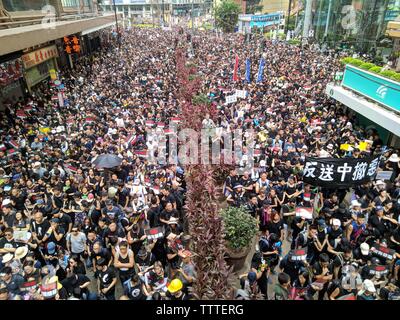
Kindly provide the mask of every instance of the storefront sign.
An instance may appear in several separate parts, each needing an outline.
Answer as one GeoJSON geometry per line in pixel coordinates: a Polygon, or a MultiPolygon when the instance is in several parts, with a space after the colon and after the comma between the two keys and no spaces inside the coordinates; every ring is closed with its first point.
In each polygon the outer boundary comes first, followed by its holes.
{"type": "Polygon", "coordinates": [[[373,157],[361,158],[343,158],[339,159],[333,158],[317,158],[307,157],[303,173],[303,181],[314,186],[319,186],[327,188],[346,188],[363,184],[375,178],[380,163],[381,155],[373,157]]]}
{"type": "Polygon", "coordinates": [[[400,112],[400,83],[380,76],[347,64],[342,83],[342,86],[347,88],[371,99],[383,105],[400,112]]]}
{"type": "Polygon", "coordinates": [[[42,63],[45,61],[49,60],[49,59],[58,57],[58,51],[56,45],[51,45],[53,46],[46,47],[29,53],[22,56],[23,66],[24,64],[25,69],[27,69],[32,68],[32,67],[42,63]]]}

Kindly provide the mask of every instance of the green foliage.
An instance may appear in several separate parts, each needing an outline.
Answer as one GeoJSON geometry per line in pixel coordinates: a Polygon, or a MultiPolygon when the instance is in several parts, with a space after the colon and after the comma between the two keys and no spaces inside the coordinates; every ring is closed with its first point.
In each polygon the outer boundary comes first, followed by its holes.
{"type": "Polygon", "coordinates": [[[396,81],[400,82],[400,73],[397,73],[391,77],[391,79],[396,81]]]}
{"type": "Polygon", "coordinates": [[[204,104],[209,105],[211,103],[207,96],[204,94],[199,94],[195,96],[194,96],[192,100],[192,103],[195,105],[202,105],[204,104]]]}
{"type": "Polygon", "coordinates": [[[263,8],[263,6],[260,2],[262,1],[260,0],[249,0],[247,1],[246,2],[246,14],[254,14],[257,12],[261,12],[263,8]]]}
{"type": "Polygon", "coordinates": [[[369,69],[369,71],[375,73],[379,74],[381,72],[382,68],[383,67],[377,66],[373,66],[373,67],[369,69]]]}
{"type": "Polygon", "coordinates": [[[289,44],[294,45],[300,45],[301,43],[301,41],[297,39],[290,39],[288,42],[289,44]]]}
{"type": "Polygon", "coordinates": [[[214,10],[214,15],[216,22],[217,27],[222,29],[225,32],[233,32],[236,25],[238,21],[238,16],[241,12],[241,8],[237,3],[232,0],[224,0],[217,5],[214,10]]]}
{"type": "Polygon", "coordinates": [[[396,72],[394,71],[388,70],[384,70],[386,71],[381,71],[380,75],[381,75],[385,77],[391,78],[396,75],[396,72]]]}
{"type": "Polygon", "coordinates": [[[225,240],[227,240],[231,248],[239,250],[248,247],[251,243],[253,238],[257,233],[257,222],[255,218],[250,215],[244,207],[237,208],[235,207],[229,207],[222,210],[221,213],[223,219],[225,230],[225,240]]]}
{"type": "Polygon", "coordinates": [[[373,63],[364,63],[359,66],[361,69],[368,70],[375,66],[373,63]]]}
{"type": "Polygon", "coordinates": [[[368,63],[361,60],[350,57],[345,57],[340,60],[341,63],[345,65],[347,64],[355,66],[360,68],[380,75],[387,78],[392,79],[390,80],[400,81],[400,73],[390,70],[388,70],[382,71],[382,67],[376,65],[372,63],[368,63]]]}

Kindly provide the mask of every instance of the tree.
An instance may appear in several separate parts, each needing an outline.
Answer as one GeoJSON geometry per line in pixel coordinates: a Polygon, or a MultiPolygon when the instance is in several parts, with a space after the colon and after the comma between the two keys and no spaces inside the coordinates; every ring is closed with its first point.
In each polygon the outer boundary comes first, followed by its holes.
{"type": "Polygon", "coordinates": [[[223,0],[219,5],[215,7],[214,11],[214,15],[216,22],[217,27],[222,29],[225,32],[233,32],[236,25],[238,21],[238,16],[241,12],[240,6],[232,0],[223,0]]]}
{"type": "Polygon", "coordinates": [[[261,12],[263,8],[263,6],[264,5],[260,4],[261,0],[247,0],[246,3],[246,14],[254,14],[257,12],[261,12]]]}

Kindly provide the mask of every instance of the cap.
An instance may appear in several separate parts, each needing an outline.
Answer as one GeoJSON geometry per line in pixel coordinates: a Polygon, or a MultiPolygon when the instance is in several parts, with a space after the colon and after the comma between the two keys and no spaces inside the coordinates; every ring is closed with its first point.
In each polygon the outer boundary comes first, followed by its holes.
{"type": "Polygon", "coordinates": [[[354,207],[361,206],[361,203],[356,200],[352,200],[351,203],[351,207],[354,207]]]}
{"type": "Polygon", "coordinates": [[[326,226],[326,223],[324,219],[319,219],[318,222],[318,226],[326,228],[327,224],[326,226]]]}
{"type": "Polygon", "coordinates": [[[60,223],[60,219],[56,218],[54,218],[50,220],[52,221],[50,222],[56,223],[60,223]]]}
{"type": "Polygon", "coordinates": [[[240,184],[235,186],[234,185],[234,189],[242,188],[243,186],[240,184]]]}
{"type": "Polygon", "coordinates": [[[332,225],[335,226],[341,226],[341,221],[338,219],[333,219],[332,221],[332,225]]]}
{"type": "Polygon", "coordinates": [[[383,211],[383,207],[379,205],[378,206],[377,205],[375,209],[377,210],[375,211],[383,211]]]}
{"type": "Polygon", "coordinates": [[[2,205],[3,207],[8,205],[11,204],[11,200],[9,199],[5,199],[2,201],[2,205]]]}
{"type": "Polygon", "coordinates": [[[112,200],[107,200],[106,203],[107,206],[113,205],[113,204],[112,200]]]}
{"type": "Polygon", "coordinates": [[[360,246],[361,254],[365,256],[367,256],[369,253],[370,248],[369,244],[364,242],[364,244],[363,242],[360,246]]]}
{"type": "Polygon", "coordinates": [[[49,254],[54,254],[55,252],[56,246],[54,242],[49,242],[47,245],[47,250],[49,254]]]}
{"type": "Polygon", "coordinates": [[[255,272],[251,271],[252,272],[249,272],[247,277],[250,283],[252,283],[257,280],[257,274],[255,272]]]}

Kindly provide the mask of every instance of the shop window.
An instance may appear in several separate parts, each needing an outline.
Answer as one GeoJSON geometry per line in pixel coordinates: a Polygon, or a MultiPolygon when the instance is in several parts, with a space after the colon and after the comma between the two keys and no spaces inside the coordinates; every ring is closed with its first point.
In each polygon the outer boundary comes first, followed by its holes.
{"type": "Polygon", "coordinates": [[[80,3],[79,5],[79,0],[61,0],[61,3],[64,8],[66,8],[79,7],[80,3]]]}

